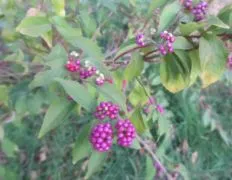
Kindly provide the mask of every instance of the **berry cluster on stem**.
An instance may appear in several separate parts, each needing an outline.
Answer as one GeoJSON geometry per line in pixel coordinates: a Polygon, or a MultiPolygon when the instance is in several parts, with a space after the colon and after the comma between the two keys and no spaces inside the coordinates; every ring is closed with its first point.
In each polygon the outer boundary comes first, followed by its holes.
{"type": "Polygon", "coordinates": [[[162,55],[167,55],[169,53],[173,53],[174,51],[173,44],[175,41],[175,36],[173,34],[166,31],[165,31],[161,33],[160,36],[165,42],[159,46],[159,50],[162,55]]]}
{"type": "MultiPolygon", "coordinates": [[[[114,104],[111,102],[101,102],[96,108],[94,115],[98,120],[102,121],[107,118],[111,120],[117,119],[117,121],[114,127],[116,131],[117,141],[118,146],[127,147],[131,146],[136,136],[136,130],[134,126],[129,119],[120,119],[119,114],[120,109],[118,105],[114,104]]],[[[112,146],[114,134],[113,127],[112,123],[114,122],[112,121],[105,123],[100,123],[94,126],[91,132],[90,138],[90,142],[95,150],[100,152],[104,152],[110,150],[112,146]]]]}
{"type": "Polygon", "coordinates": [[[191,0],[185,0],[184,2],[184,6],[187,10],[191,11],[192,15],[193,14],[195,22],[196,21],[200,21],[204,19],[206,15],[206,12],[208,7],[208,3],[204,1],[200,1],[199,3],[194,6],[193,3],[193,1],[191,0]]]}
{"type": "Polygon", "coordinates": [[[80,59],[78,57],[78,53],[74,52],[71,52],[69,56],[66,65],[65,63],[66,70],[72,73],[78,73],[81,80],[84,80],[93,77],[95,78],[95,84],[98,86],[103,86],[106,81],[110,82],[105,78],[104,74],[100,73],[100,71],[95,67],[91,65],[88,61],[84,61],[84,63],[81,63],[80,59]]]}

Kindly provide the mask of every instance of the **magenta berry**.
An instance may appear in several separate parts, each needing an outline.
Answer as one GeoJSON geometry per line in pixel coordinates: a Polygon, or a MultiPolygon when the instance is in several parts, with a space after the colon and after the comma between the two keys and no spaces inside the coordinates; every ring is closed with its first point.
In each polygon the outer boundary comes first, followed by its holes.
{"type": "Polygon", "coordinates": [[[136,135],[136,131],[134,125],[130,122],[131,121],[127,119],[125,120],[118,120],[118,121],[115,126],[115,127],[117,131],[117,141],[118,145],[125,147],[128,147],[132,144],[134,139],[135,139],[136,135]]]}
{"type": "Polygon", "coordinates": [[[96,150],[100,152],[105,152],[111,149],[113,141],[113,129],[110,123],[102,123],[98,124],[92,129],[90,137],[90,141],[92,145],[92,147],[96,150]]]}
{"type": "Polygon", "coordinates": [[[138,33],[136,37],[136,44],[139,46],[144,46],[145,45],[144,38],[144,34],[142,33],[138,33]]]}
{"type": "Polygon", "coordinates": [[[70,72],[78,72],[80,69],[80,60],[79,59],[75,59],[75,57],[70,56],[66,64],[65,65],[66,69],[70,72]]]}
{"type": "Polygon", "coordinates": [[[96,85],[101,86],[103,85],[105,81],[104,78],[99,77],[95,79],[97,80],[95,81],[96,85]]]}
{"type": "Polygon", "coordinates": [[[96,70],[96,68],[94,67],[89,66],[91,67],[85,67],[80,69],[79,75],[81,79],[86,79],[92,77],[94,74],[95,76],[96,70]]]}
{"type": "Polygon", "coordinates": [[[158,104],[156,107],[156,110],[161,114],[163,114],[165,110],[164,109],[161,105],[158,104]]]}
{"type": "Polygon", "coordinates": [[[192,2],[193,4],[192,0],[185,0],[184,3],[184,7],[189,10],[192,8],[192,2]]]}
{"type": "Polygon", "coordinates": [[[94,114],[97,119],[102,120],[103,120],[108,117],[109,118],[112,120],[117,118],[119,113],[119,109],[120,110],[118,105],[114,104],[111,102],[101,102],[96,108],[96,110],[94,114]]]}
{"type": "Polygon", "coordinates": [[[232,55],[229,55],[228,57],[227,66],[229,70],[232,70],[232,55]]]}

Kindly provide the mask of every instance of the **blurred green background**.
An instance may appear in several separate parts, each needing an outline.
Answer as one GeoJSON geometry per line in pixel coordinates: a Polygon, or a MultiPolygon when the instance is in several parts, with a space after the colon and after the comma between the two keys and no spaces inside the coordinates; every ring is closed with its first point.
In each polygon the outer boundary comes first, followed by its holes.
{"type": "MultiPolygon", "coordinates": [[[[174,166],[182,163],[189,173],[190,179],[197,180],[228,180],[232,179],[232,118],[231,114],[232,108],[232,87],[231,72],[227,71],[220,81],[206,89],[201,89],[200,83],[196,83],[194,86],[176,94],[172,94],[165,90],[160,83],[159,75],[154,72],[150,78],[152,89],[160,104],[164,105],[169,119],[172,124],[172,135],[170,143],[165,146],[166,160],[174,166]]],[[[9,85],[10,92],[13,98],[17,98],[21,96],[20,92],[26,93],[26,100],[33,100],[27,107],[22,103],[25,99],[21,99],[16,109],[16,112],[27,112],[26,115],[15,117],[15,114],[6,114],[5,102],[11,101],[4,93],[5,83],[1,78],[0,93],[0,116],[1,120],[0,137],[2,137],[4,131],[4,137],[1,141],[0,156],[0,180],[64,180],[83,179],[83,176],[86,171],[87,160],[83,160],[75,165],[72,164],[71,150],[79,131],[83,124],[83,118],[71,117],[58,128],[53,131],[40,140],[37,137],[40,128],[42,123],[44,113],[38,113],[32,97],[27,88],[28,80],[23,80],[14,87],[9,85]]],[[[15,30],[16,27],[31,7],[38,9],[44,9],[47,13],[51,13],[49,1],[25,0],[0,0],[0,61],[12,55],[16,59],[23,59],[29,62],[32,55],[36,54],[43,55],[46,51],[38,39],[30,40],[25,37],[20,36],[15,30]]],[[[137,151],[129,149],[125,150],[118,147],[113,147],[115,150],[110,154],[101,171],[95,174],[91,179],[96,180],[142,180],[151,179],[154,169],[148,169],[146,165],[152,162],[144,156],[144,151],[137,151]]],[[[82,8],[92,7],[93,14],[100,13],[96,18],[104,18],[109,11],[114,11],[119,2],[114,4],[114,1],[87,1],[82,1],[82,8]]],[[[113,32],[122,36],[127,29],[126,25],[128,20],[124,17],[126,15],[120,12],[111,18],[110,25],[107,26],[105,34],[113,32]]],[[[149,1],[141,0],[137,1],[140,15],[146,10],[149,1]]],[[[68,10],[72,11],[78,1],[70,0],[67,6],[68,10]]],[[[101,44],[109,44],[116,40],[106,36],[105,39],[101,39],[101,44]]],[[[156,65],[147,68],[148,75],[155,71],[156,65]]],[[[68,12],[67,17],[72,20],[73,14],[68,12]]],[[[37,56],[35,61],[39,61],[41,56],[37,56]]],[[[122,3],[130,3],[121,0],[122,3]]]]}

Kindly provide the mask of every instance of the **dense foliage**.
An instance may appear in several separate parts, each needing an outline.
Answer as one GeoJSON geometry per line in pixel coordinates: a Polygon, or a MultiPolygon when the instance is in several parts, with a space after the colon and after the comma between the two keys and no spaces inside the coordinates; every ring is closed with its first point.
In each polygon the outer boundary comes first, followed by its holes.
{"type": "Polygon", "coordinates": [[[31,1],[25,2],[21,0],[0,0],[0,109],[0,132],[2,163],[0,159],[0,177],[7,180],[22,179],[152,179],[228,179],[232,176],[231,165],[232,160],[231,149],[232,126],[230,113],[232,105],[231,96],[231,81],[232,59],[231,51],[232,25],[232,5],[227,6],[219,11],[217,15],[213,15],[208,12],[210,2],[194,0],[127,0],[51,0],[31,1]]]}

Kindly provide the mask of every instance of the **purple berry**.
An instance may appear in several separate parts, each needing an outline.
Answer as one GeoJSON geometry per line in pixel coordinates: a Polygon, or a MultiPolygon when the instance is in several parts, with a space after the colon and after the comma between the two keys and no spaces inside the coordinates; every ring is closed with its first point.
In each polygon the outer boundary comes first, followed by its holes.
{"type": "Polygon", "coordinates": [[[81,79],[86,79],[92,77],[94,74],[95,76],[96,71],[96,67],[90,67],[92,66],[88,67],[82,67],[80,70],[79,75],[81,79]]]}
{"type": "Polygon", "coordinates": [[[184,7],[189,10],[192,8],[192,0],[185,0],[184,3],[184,7]]]}
{"type": "Polygon", "coordinates": [[[67,63],[65,65],[66,69],[70,72],[78,72],[80,69],[80,60],[73,56],[69,56],[68,59],[67,63]]]}
{"type": "Polygon", "coordinates": [[[107,117],[111,119],[112,120],[117,118],[119,113],[119,109],[120,110],[118,105],[116,105],[111,102],[101,102],[96,108],[96,112],[95,110],[94,115],[97,119],[102,120],[103,120],[107,117]]]}
{"type": "Polygon", "coordinates": [[[161,105],[158,104],[156,107],[156,110],[161,114],[163,114],[165,110],[164,109],[161,105]]]}
{"type": "Polygon", "coordinates": [[[125,147],[129,147],[133,142],[134,138],[135,140],[136,134],[136,130],[134,126],[130,121],[131,120],[125,119],[127,120],[118,120],[118,121],[115,126],[115,127],[117,131],[117,141],[118,145],[125,147]]]}
{"type": "Polygon", "coordinates": [[[229,70],[232,70],[232,54],[228,56],[227,66],[229,70]]]}
{"type": "Polygon", "coordinates": [[[98,124],[92,129],[90,137],[90,141],[92,145],[92,147],[96,150],[100,152],[105,152],[111,149],[113,141],[113,129],[110,123],[102,123],[98,124]]]}
{"type": "Polygon", "coordinates": [[[137,45],[142,47],[143,46],[145,45],[144,38],[144,34],[142,33],[138,33],[136,37],[136,43],[137,45]]]}

